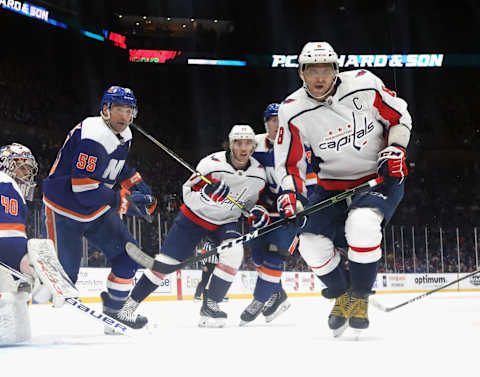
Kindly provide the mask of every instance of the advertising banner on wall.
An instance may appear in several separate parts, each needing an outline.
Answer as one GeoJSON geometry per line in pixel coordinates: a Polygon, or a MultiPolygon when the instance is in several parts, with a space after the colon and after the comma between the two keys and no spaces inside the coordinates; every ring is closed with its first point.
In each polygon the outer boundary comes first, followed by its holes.
{"type": "MultiPolygon", "coordinates": [[[[454,273],[436,274],[387,274],[379,273],[373,289],[380,293],[406,293],[423,292],[438,288],[467,275],[466,273],[458,274],[454,273]]],[[[167,275],[160,286],[150,295],[149,300],[177,299],[191,299],[201,278],[201,270],[183,270],[180,272],[167,275]]],[[[299,296],[320,295],[324,286],[318,278],[311,272],[297,272],[285,271],[282,276],[282,284],[287,293],[292,296],[299,296]]],[[[110,270],[106,268],[81,268],[77,285],[82,298],[98,298],[101,291],[106,290],[106,281],[110,270]]],[[[256,271],[239,271],[228,293],[229,297],[240,298],[251,297],[258,277],[256,271]]],[[[469,277],[458,283],[453,284],[446,289],[449,291],[480,291],[480,274],[469,277]]],[[[139,270],[135,277],[134,283],[141,277],[143,270],[139,270]]]]}

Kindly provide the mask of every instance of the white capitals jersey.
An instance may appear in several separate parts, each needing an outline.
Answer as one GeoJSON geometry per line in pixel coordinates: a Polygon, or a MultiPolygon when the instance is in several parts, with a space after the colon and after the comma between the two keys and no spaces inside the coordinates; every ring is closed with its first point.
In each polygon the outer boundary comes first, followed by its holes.
{"type": "MultiPolygon", "coordinates": [[[[222,151],[207,156],[200,161],[196,169],[199,173],[210,180],[223,180],[230,188],[229,196],[239,203],[247,210],[251,209],[257,202],[261,193],[265,187],[266,178],[265,171],[261,164],[251,156],[247,170],[237,170],[231,165],[227,159],[226,152],[222,151]]],[[[182,213],[194,222],[208,229],[212,230],[217,226],[236,221],[241,217],[242,213],[240,208],[227,198],[221,203],[214,203],[203,196],[201,190],[206,183],[195,173],[183,184],[183,197],[184,203],[181,208],[182,213]]]]}
{"type": "Polygon", "coordinates": [[[378,77],[366,70],[356,70],[339,73],[335,93],[322,103],[308,96],[303,87],[294,92],[279,107],[279,130],[275,145],[275,158],[276,174],[284,190],[293,190],[306,194],[306,182],[305,144],[312,149],[312,160],[319,164],[318,184],[328,190],[344,190],[355,186],[376,176],[378,152],[385,148],[389,129],[400,123],[411,129],[411,117],[407,110],[407,104],[392,91],[386,88],[378,77]]]}

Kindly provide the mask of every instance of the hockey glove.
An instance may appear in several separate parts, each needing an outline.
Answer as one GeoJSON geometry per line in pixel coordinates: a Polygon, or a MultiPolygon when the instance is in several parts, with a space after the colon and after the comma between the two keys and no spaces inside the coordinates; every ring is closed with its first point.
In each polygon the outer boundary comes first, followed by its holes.
{"type": "Polygon", "coordinates": [[[118,213],[118,214],[123,215],[127,213],[129,208],[129,203],[127,197],[127,196],[131,194],[129,190],[127,189],[123,189],[123,188],[119,191],[117,191],[116,198],[116,204],[114,208],[116,208],[118,213]]]}
{"type": "Polygon", "coordinates": [[[157,201],[155,197],[151,195],[145,195],[139,191],[132,191],[130,198],[135,204],[137,208],[132,208],[132,206],[129,207],[127,214],[133,216],[140,216],[151,215],[154,211],[157,205],[157,201]]]}
{"type": "Polygon", "coordinates": [[[136,190],[145,195],[152,195],[152,191],[151,189],[145,182],[139,173],[137,172],[131,177],[127,179],[121,183],[121,187],[125,189],[131,189],[136,190]]]}
{"type": "Polygon", "coordinates": [[[267,225],[271,223],[271,221],[270,216],[268,212],[263,206],[259,205],[255,205],[251,210],[248,219],[248,225],[256,229],[262,228],[267,225]]]}
{"type": "Polygon", "coordinates": [[[217,204],[221,204],[226,198],[230,190],[229,186],[225,184],[224,180],[219,181],[212,178],[212,183],[208,184],[203,187],[201,191],[201,195],[207,200],[217,204]]]}
{"type": "Polygon", "coordinates": [[[405,160],[406,158],[406,151],[403,147],[393,144],[387,147],[378,153],[377,165],[378,167],[378,174],[384,178],[384,182],[388,185],[401,184],[406,176],[408,175],[408,171],[405,160]]]}
{"type": "Polygon", "coordinates": [[[297,213],[303,211],[304,207],[302,202],[306,200],[300,195],[293,191],[285,191],[277,198],[277,207],[279,212],[281,216],[294,220],[298,227],[303,228],[306,222],[306,218],[304,215],[297,219],[297,213]]]}

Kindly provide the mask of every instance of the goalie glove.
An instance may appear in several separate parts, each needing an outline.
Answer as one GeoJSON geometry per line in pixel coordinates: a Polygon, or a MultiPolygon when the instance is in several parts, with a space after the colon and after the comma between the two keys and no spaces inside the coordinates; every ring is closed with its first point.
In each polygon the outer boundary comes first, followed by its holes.
{"type": "Polygon", "coordinates": [[[225,200],[228,195],[230,191],[229,187],[223,180],[219,181],[212,178],[212,183],[206,185],[202,188],[201,192],[201,196],[208,202],[212,202],[216,204],[221,204],[225,200]]]}
{"type": "Polygon", "coordinates": [[[406,176],[408,175],[408,171],[405,160],[406,160],[406,149],[396,144],[392,144],[381,151],[378,154],[377,164],[378,168],[377,170],[379,175],[383,177],[386,184],[401,184],[406,176]]]}
{"type": "Polygon", "coordinates": [[[271,223],[271,221],[269,213],[263,206],[259,205],[255,205],[251,210],[248,219],[248,225],[256,229],[262,228],[267,225],[271,223]]]}

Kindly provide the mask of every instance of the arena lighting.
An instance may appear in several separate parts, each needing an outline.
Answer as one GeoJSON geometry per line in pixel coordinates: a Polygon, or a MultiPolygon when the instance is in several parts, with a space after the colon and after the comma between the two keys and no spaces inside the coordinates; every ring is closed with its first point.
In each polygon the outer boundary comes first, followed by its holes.
{"type": "Polygon", "coordinates": [[[112,41],[115,46],[120,48],[125,49],[127,48],[126,41],[126,37],[120,34],[112,32],[110,32],[107,30],[103,30],[103,35],[106,40],[108,40],[112,41]]]}
{"type": "Polygon", "coordinates": [[[106,39],[102,36],[85,30],[80,30],[80,32],[84,35],[93,39],[100,40],[98,41],[103,41],[106,39]]]}
{"type": "MultiPolygon", "coordinates": [[[[355,55],[340,55],[338,61],[340,67],[360,68],[377,67],[442,67],[444,58],[444,54],[369,54],[355,55]]],[[[271,55],[272,60],[271,67],[275,67],[298,68],[297,55],[271,55]]]]}
{"type": "Polygon", "coordinates": [[[45,8],[25,2],[9,0],[0,0],[0,6],[4,9],[32,18],[42,21],[61,28],[67,29],[67,25],[61,22],[54,19],[49,18],[49,11],[45,8]]]}
{"type": "Polygon", "coordinates": [[[132,62],[141,62],[160,63],[164,63],[168,60],[171,60],[178,56],[182,53],[181,50],[145,50],[129,49],[129,60],[132,62]]]}
{"type": "Polygon", "coordinates": [[[224,60],[204,59],[188,59],[188,64],[199,65],[210,65],[231,66],[246,66],[247,62],[245,61],[229,60],[224,60]]]}

